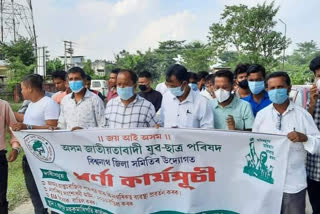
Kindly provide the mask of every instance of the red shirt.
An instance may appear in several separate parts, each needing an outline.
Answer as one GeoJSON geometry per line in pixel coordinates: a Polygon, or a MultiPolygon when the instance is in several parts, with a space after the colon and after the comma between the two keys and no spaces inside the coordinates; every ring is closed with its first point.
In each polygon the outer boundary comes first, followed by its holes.
{"type": "Polygon", "coordinates": [[[116,89],[117,88],[110,88],[106,96],[106,103],[113,98],[117,97],[118,95],[116,89]]]}

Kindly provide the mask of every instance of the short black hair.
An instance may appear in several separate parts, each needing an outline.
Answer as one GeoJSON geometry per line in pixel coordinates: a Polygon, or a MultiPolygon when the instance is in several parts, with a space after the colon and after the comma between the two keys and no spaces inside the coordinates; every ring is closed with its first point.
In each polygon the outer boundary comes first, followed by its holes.
{"type": "Polygon", "coordinates": [[[61,80],[66,81],[66,78],[67,72],[63,70],[58,70],[52,73],[52,79],[60,78],[61,80]]]}
{"type": "Polygon", "coordinates": [[[177,80],[181,83],[184,81],[187,81],[187,83],[189,79],[189,75],[187,69],[183,66],[179,64],[175,64],[171,66],[170,66],[167,71],[166,74],[166,81],[170,81],[170,77],[173,76],[175,76],[177,80]]]}
{"type": "Polygon", "coordinates": [[[216,77],[224,77],[228,79],[231,84],[232,85],[234,81],[234,76],[232,72],[230,70],[226,69],[222,69],[218,71],[217,71],[214,76],[214,81],[216,77]]]}
{"type": "Polygon", "coordinates": [[[191,78],[194,79],[197,83],[199,79],[199,78],[197,74],[193,72],[188,72],[189,74],[189,81],[191,78]]]}
{"type": "Polygon", "coordinates": [[[110,73],[113,73],[118,74],[121,69],[119,68],[115,68],[113,69],[112,69],[110,73]]]}
{"type": "Polygon", "coordinates": [[[138,77],[136,73],[132,70],[128,69],[120,69],[119,73],[118,71],[118,76],[121,72],[122,73],[128,72],[130,74],[130,78],[134,84],[136,84],[138,79],[138,77]]]}
{"type": "Polygon", "coordinates": [[[142,71],[141,73],[140,71],[139,77],[143,78],[143,77],[148,79],[152,79],[152,74],[148,71],[142,71]]]}
{"type": "Polygon", "coordinates": [[[84,78],[85,80],[85,75],[86,75],[83,69],[79,67],[73,67],[69,69],[67,73],[67,74],[74,73],[80,73],[80,74],[83,80],[84,78]]]}
{"type": "Polygon", "coordinates": [[[266,76],[266,73],[265,68],[261,65],[257,64],[253,64],[251,65],[250,65],[247,71],[248,76],[252,73],[256,73],[261,72],[263,76],[264,80],[266,76]]]}
{"type": "Polygon", "coordinates": [[[22,83],[27,86],[33,89],[36,89],[42,91],[43,89],[43,77],[41,75],[37,74],[30,74],[23,78],[22,83]]]}
{"type": "Polygon", "coordinates": [[[214,82],[215,74],[209,74],[205,79],[206,84],[208,82],[209,82],[213,84],[214,84],[214,82]]]}
{"type": "Polygon", "coordinates": [[[238,75],[243,73],[247,73],[247,71],[250,66],[250,64],[245,64],[239,63],[241,64],[237,64],[234,70],[234,76],[236,79],[238,75]]]}
{"type": "Polygon", "coordinates": [[[92,80],[91,76],[86,74],[84,79],[88,81],[91,81],[92,80]]]}
{"type": "Polygon", "coordinates": [[[210,74],[206,71],[200,71],[200,73],[199,71],[197,75],[198,77],[198,81],[202,80],[200,79],[204,79],[210,74]]]}
{"type": "Polygon", "coordinates": [[[279,77],[284,77],[287,85],[289,86],[291,85],[291,81],[289,76],[286,72],[280,71],[276,71],[278,72],[273,72],[268,75],[265,81],[267,83],[269,79],[279,77]]]}
{"type": "Polygon", "coordinates": [[[320,69],[320,56],[316,56],[318,57],[313,58],[310,63],[309,66],[310,70],[314,72],[315,74],[315,70],[320,69]]]}

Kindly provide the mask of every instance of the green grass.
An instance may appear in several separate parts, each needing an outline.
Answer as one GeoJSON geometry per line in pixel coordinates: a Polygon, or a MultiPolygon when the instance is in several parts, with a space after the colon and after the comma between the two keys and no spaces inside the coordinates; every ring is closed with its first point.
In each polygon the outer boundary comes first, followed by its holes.
{"type": "MultiPolygon", "coordinates": [[[[22,202],[28,200],[29,196],[25,185],[23,172],[22,171],[22,160],[23,152],[21,152],[18,157],[14,162],[10,163],[9,164],[8,188],[8,192],[7,195],[9,203],[9,210],[13,210],[16,207],[22,204],[22,202]]],[[[21,103],[10,103],[12,110],[15,111],[20,107],[21,103]]],[[[8,154],[11,150],[9,143],[9,137],[7,134],[6,138],[8,154]]]]}

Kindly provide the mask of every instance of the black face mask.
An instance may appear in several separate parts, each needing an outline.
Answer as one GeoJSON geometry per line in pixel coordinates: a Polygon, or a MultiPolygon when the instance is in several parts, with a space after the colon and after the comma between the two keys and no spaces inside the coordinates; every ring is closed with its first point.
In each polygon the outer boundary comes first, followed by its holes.
{"type": "Polygon", "coordinates": [[[145,85],[140,85],[138,86],[141,91],[143,91],[147,90],[147,86],[145,85]]]}
{"type": "Polygon", "coordinates": [[[240,81],[238,84],[239,87],[243,89],[248,89],[249,88],[248,83],[248,82],[245,78],[245,80],[240,81]]]}

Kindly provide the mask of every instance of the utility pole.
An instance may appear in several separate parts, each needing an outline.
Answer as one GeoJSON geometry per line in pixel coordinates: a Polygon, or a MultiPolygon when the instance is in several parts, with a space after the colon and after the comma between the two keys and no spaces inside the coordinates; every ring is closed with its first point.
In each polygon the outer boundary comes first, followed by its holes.
{"type": "Polygon", "coordinates": [[[48,48],[45,46],[42,47],[38,47],[36,51],[37,51],[37,74],[38,74],[44,77],[46,76],[46,66],[47,58],[49,57],[48,53],[50,52],[46,50],[48,48]]]}
{"type": "Polygon", "coordinates": [[[4,8],[3,0],[0,0],[0,18],[1,30],[0,28],[1,32],[1,41],[3,44],[4,40],[4,33],[3,24],[4,26],[3,21],[3,10],[4,12],[3,6],[4,8]]]}
{"type": "Polygon", "coordinates": [[[13,35],[14,43],[16,40],[16,30],[15,15],[16,15],[15,12],[14,4],[14,0],[11,0],[12,12],[13,13],[12,16],[13,30],[13,35]]]}
{"type": "MultiPolygon", "coordinates": [[[[285,57],[286,45],[284,49],[283,48],[283,52],[282,67],[282,71],[284,71],[284,65],[285,57]]],[[[287,26],[285,22],[280,19],[279,20],[280,22],[284,24],[285,30],[284,28],[284,32],[285,42],[286,40],[286,36],[287,26]]]]}
{"type": "Polygon", "coordinates": [[[72,67],[73,63],[72,57],[74,50],[72,47],[72,43],[74,42],[70,41],[63,41],[64,43],[64,56],[65,70],[67,71],[69,67],[72,67]],[[69,54],[70,59],[70,63],[68,65],[67,58],[67,54],[69,54]]]}

